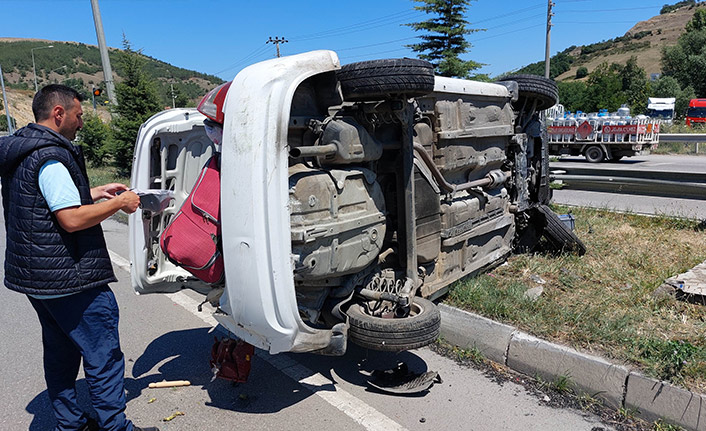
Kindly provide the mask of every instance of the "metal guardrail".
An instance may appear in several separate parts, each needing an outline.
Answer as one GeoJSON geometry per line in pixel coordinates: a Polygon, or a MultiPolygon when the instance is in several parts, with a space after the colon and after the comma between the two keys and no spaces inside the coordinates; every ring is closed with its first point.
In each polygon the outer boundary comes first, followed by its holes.
{"type": "Polygon", "coordinates": [[[566,185],[568,189],[630,194],[688,199],[706,200],[706,173],[685,173],[666,171],[644,171],[620,169],[594,168],[563,168],[552,170],[551,177],[553,181],[558,181],[566,185]]]}
{"type": "Polygon", "coordinates": [[[692,134],[688,133],[678,134],[670,134],[660,133],[659,138],[660,142],[666,142],[689,143],[706,143],[706,134],[692,134]]]}

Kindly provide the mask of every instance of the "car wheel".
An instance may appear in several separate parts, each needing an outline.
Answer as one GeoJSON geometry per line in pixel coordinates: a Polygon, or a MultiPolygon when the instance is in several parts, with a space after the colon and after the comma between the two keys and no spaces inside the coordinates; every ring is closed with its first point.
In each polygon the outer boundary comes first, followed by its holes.
{"type": "Polygon", "coordinates": [[[435,341],[439,337],[441,319],[439,309],[430,301],[416,296],[411,306],[409,317],[400,318],[384,318],[372,316],[366,312],[366,308],[362,304],[356,303],[350,306],[347,311],[349,327],[348,333],[350,341],[362,347],[382,351],[403,351],[423,347],[435,341]]]}
{"type": "Polygon", "coordinates": [[[598,163],[604,160],[605,155],[601,147],[596,145],[594,145],[587,148],[584,153],[586,160],[591,163],[598,163]]]}
{"type": "Polygon", "coordinates": [[[553,80],[535,75],[523,74],[505,76],[498,81],[513,81],[517,82],[519,89],[519,100],[513,104],[516,110],[522,108],[528,100],[537,100],[536,111],[545,110],[557,104],[559,100],[557,84],[553,80]]]}
{"type": "Polygon", "coordinates": [[[581,256],[585,254],[586,248],[582,242],[561,220],[547,205],[538,205],[537,210],[544,216],[546,223],[543,234],[554,250],[562,252],[562,251],[575,253],[581,256]]]}
{"type": "Polygon", "coordinates": [[[417,59],[401,58],[403,59],[391,59],[364,61],[345,65],[337,72],[337,77],[341,85],[341,89],[345,100],[354,101],[377,100],[388,98],[396,94],[403,94],[407,97],[421,96],[432,92],[434,88],[434,68],[429,62],[417,59]]]}

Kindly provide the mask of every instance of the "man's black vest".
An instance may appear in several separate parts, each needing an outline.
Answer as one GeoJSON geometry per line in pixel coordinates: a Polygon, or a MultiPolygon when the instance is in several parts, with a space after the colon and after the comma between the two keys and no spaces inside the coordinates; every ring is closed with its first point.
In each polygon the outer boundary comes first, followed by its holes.
{"type": "Polygon", "coordinates": [[[70,233],[61,228],[39,189],[38,178],[40,168],[47,160],[56,160],[66,166],[79,192],[82,205],[93,205],[82,152],[79,147],[73,145],[64,137],[48,128],[35,124],[30,124],[12,136],[0,139],[0,174],[2,178],[2,193],[7,241],[5,260],[5,284],[9,289],[24,293],[46,295],[73,293],[116,281],[100,224],[84,230],[70,233]]]}

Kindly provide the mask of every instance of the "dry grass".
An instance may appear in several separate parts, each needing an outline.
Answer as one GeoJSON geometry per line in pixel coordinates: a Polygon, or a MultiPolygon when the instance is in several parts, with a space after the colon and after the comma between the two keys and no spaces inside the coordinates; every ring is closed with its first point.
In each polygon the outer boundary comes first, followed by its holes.
{"type": "Polygon", "coordinates": [[[577,235],[586,243],[588,251],[584,257],[573,256],[519,255],[511,257],[507,264],[488,274],[459,282],[452,289],[447,301],[455,305],[512,325],[535,335],[635,366],[649,375],[669,380],[700,392],[706,392],[706,308],[667,297],[657,298],[652,293],[666,278],[681,273],[706,260],[706,233],[700,229],[698,222],[658,217],[654,218],[589,209],[574,209],[577,235]],[[540,284],[543,279],[544,294],[535,302],[524,297],[524,291],[540,284]]]}

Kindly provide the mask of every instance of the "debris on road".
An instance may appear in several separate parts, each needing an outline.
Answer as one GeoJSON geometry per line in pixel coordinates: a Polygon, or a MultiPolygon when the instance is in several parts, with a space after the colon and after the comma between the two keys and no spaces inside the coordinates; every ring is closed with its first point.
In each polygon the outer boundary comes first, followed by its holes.
{"type": "Polygon", "coordinates": [[[442,383],[442,380],[438,372],[430,371],[419,373],[410,372],[406,363],[400,362],[395,368],[386,370],[376,370],[372,372],[371,378],[368,382],[371,386],[381,391],[396,394],[410,394],[419,393],[427,390],[435,383],[442,383]]]}
{"type": "Polygon", "coordinates": [[[186,380],[178,380],[176,381],[164,381],[152,383],[149,384],[149,388],[159,388],[176,387],[189,386],[191,385],[190,381],[186,380]]]}
{"type": "Polygon", "coordinates": [[[657,289],[663,291],[670,288],[675,292],[677,299],[685,300],[689,302],[702,304],[706,305],[706,262],[703,262],[685,273],[669,278],[665,281],[663,285],[657,289]]]}
{"type": "Polygon", "coordinates": [[[162,419],[164,422],[168,422],[174,419],[179,416],[184,416],[184,413],[180,411],[176,411],[171,415],[162,419]]]}

